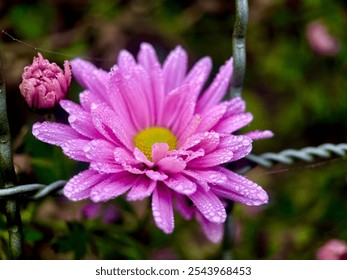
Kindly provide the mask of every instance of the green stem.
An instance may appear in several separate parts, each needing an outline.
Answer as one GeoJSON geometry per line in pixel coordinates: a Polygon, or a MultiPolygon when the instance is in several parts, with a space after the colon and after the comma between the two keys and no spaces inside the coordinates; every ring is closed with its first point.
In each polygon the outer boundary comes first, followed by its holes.
{"type": "MultiPolygon", "coordinates": [[[[9,125],[7,116],[6,95],[5,83],[3,77],[2,71],[1,52],[0,54],[0,189],[9,188],[13,187],[16,181],[16,177],[13,164],[13,159],[11,146],[9,125]]],[[[17,200],[11,198],[5,202],[5,212],[9,236],[9,251],[11,259],[18,259],[22,257],[23,247],[23,238],[21,217],[17,200]]]]}

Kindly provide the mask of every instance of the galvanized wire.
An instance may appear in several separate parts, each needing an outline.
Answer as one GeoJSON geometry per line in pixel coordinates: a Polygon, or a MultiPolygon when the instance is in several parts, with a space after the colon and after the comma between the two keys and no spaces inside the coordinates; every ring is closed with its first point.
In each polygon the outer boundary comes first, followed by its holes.
{"type": "Polygon", "coordinates": [[[0,192],[0,199],[15,196],[17,197],[21,195],[26,196],[26,199],[39,199],[54,193],[59,194],[61,194],[61,190],[65,185],[67,181],[63,180],[59,180],[48,185],[40,184],[33,184],[21,185],[13,187],[9,189],[1,189],[0,192]]]}
{"type": "Polygon", "coordinates": [[[314,161],[318,158],[328,159],[334,156],[345,157],[347,150],[347,143],[343,143],[335,145],[330,143],[326,143],[321,145],[317,147],[307,147],[299,150],[289,149],[284,150],[278,153],[266,153],[259,155],[250,154],[246,158],[257,165],[267,168],[270,168],[279,163],[281,164],[290,165],[298,161],[308,162],[309,163],[314,161]]]}
{"type": "MultiPolygon", "coordinates": [[[[347,150],[347,143],[333,144],[328,143],[315,147],[307,147],[299,150],[291,149],[287,149],[277,153],[266,153],[258,155],[251,154],[246,157],[248,164],[242,168],[248,170],[256,166],[260,166],[266,168],[272,168],[274,165],[279,164],[291,165],[300,161],[310,163],[322,159],[328,159],[334,157],[342,157],[346,156],[347,150]]],[[[40,184],[33,184],[21,185],[6,189],[0,189],[0,199],[5,199],[11,197],[23,195],[30,199],[39,199],[51,194],[60,194],[67,181],[63,180],[59,180],[48,185],[40,184]]],[[[245,173],[244,171],[239,173],[245,173]]]]}
{"type": "MultiPolygon", "coordinates": [[[[246,40],[245,40],[247,28],[248,20],[248,0],[236,0],[235,6],[236,10],[236,14],[233,33],[233,74],[231,83],[229,91],[229,98],[241,97],[242,93],[242,88],[246,66],[246,40]]],[[[222,247],[222,255],[223,259],[232,259],[232,246],[234,238],[234,230],[232,213],[233,205],[234,205],[233,201],[229,200],[227,204],[226,210],[227,216],[224,226],[224,235],[222,247]]]]}
{"type": "Polygon", "coordinates": [[[248,20],[248,0],[236,0],[236,16],[233,33],[233,75],[229,95],[231,98],[236,97],[240,97],[242,94],[242,87],[244,79],[245,72],[246,66],[246,40],[245,40],[247,28],[248,20]]]}

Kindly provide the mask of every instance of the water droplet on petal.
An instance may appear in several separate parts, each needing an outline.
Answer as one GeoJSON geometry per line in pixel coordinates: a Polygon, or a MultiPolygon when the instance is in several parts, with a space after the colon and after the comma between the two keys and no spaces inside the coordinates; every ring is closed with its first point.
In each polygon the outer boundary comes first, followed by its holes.
{"type": "Polygon", "coordinates": [[[91,147],[88,145],[84,147],[83,150],[83,151],[87,153],[88,152],[91,150],[91,147]]]}
{"type": "Polygon", "coordinates": [[[217,223],[221,221],[221,218],[217,216],[213,216],[215,217],[212,217],[212,221],[217,223]]]}
{"type": "Polygon", "coordinates": [[[75,117],[77,116],[70,115],[68,119],[70,123],[71,123],[75,122],[77,118],[75,117]]]}

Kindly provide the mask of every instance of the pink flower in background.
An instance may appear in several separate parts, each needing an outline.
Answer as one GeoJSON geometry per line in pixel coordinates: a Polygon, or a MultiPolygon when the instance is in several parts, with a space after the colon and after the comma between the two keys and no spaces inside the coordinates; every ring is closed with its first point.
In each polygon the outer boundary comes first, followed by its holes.
{"type": "Polygon", "coordinates": [[[41,141],[62,147],[64,153],[70,158],[91,163],[88,169],[73,177],[64,188],[64,193],[70,200],[78,200],[90,198],[95,202],[107,201],[125,193],[128,200],[139,200],[151,196],[153,217],[157,226],[166,233],[171,233],[174,228],[174,207],[187,219],[195,216],[200,223],[207,237],[214,242],[221,241],[226,214],[223,199],[236,201],[249,205],[261,205],[268,201],[267,193],[258,185],[245,178],[223,167],[224,164],[243,158],[251,152],[253,139],[272,137],[271,131],[256,131],[243,136],[231,134],[252,122],[252,114],[245,112],[245,102],[238,97],[228,101],[221,101],[228,88],[232,73],[232,59],[228,60],[221,68],[213,82],[203,91],[204,86],[211,71],[212,63],[209,57],[201,58],[187,74],[187,53],[180,46],[172,51],[161,66],[152,45],[143,43],[136,60],[130,53],[124,50],[119,53],[118,62],[109,73],[97,68],[89,62],[79,59],[72,60],[72,71],[76,79],[85,89],[80,95],[80,105],[63,99],[60,104],[69,114],[69,124],[43,122],[34,124],[33,133],[41,141]]]}
{"type": "Polygon", "coordinates": [[[108,204],[94,203],[92,202],[85,205],[82,210],[83,216],[88,219],[92,219],[101,218],[104,223],[106,224],[111,223],[115,221],[119,218],[120,214],[120,212],[117,207],[112,204],[108,204]]]}
{"type": "Polygon", "coordinates": [[[317,53],[322,55],[333,56],[337,54],[339,52],[340,48],[340,44],[338,40],[330,34],[329,33],[326,27],[326,26],[319,22],[312,22],[307,26],[306,31],[306,35],[309,43],[312,49],[317,53]]]}
{"type": "Polygon", "coordinates": [[[347,258],[347,244],[345,241],[337,239],[332,239],[327,242],[321,247],[318,250],[316,255],[317,259],[324,260],[346,260],[347,258]]]}
{"type": "Polygon", "coordinates": [[[25,67],[22,76],[22,82],[19,87],[22,95],[25,99],[29,107],[33,109],[45,109],[52,108],[65,96],[71,81],[71,69],[69,61],[64,61],[64,71],[54,63],[50,63],[46,58],[45,60],[39,52],[37,57],[33,58],[33,63],[29,66],[25,67]]]}

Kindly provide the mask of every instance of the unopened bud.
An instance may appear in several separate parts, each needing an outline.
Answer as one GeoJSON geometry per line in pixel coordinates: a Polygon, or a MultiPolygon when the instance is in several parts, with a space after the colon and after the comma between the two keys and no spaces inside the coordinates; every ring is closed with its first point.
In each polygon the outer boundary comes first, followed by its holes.
{"type": "Polygon", "coordinates": [[[68,60],[64,62],[64,71],[55,63],[51,63],[39,53],[38,52],[38,57],[33,58],[33,62],[30,66],[26,66],[22,75],[22,82],[19,87],[22,95],[25,99],[29,107],[33,109],[46,109],[53,108],[66,94],[71,81],[71,66],[68,60]]]}

